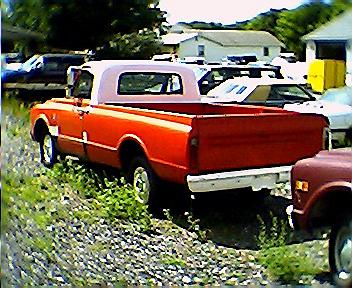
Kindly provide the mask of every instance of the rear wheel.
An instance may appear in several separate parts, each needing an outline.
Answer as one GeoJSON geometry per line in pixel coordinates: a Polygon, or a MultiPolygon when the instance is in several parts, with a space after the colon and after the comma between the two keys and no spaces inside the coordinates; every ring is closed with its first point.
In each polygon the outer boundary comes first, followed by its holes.
{"type": "Polygon", "coordinates": [[[40,150],[40,159],[44,166],[49,167],[49,168],[53,166],[57,159],[58,154],[56,148],[55,139],[49,133],[45,133],[39,144],[40,150]]]}
{"type": "Polygon", "coordinates": [[[344,217],[332,227],[329,244],[329,259],[331,270],[333,274],[334,279],[339,286],[346,287],[352,287],[352,215],[349,214],[344,217]]]}
{"type": "Polygon", "coordinates": [[[157,198],[157,190],[159,186],[159,181],[157,178],[157,176],[150,166],[148,162],[145,158],[146,157],[138,156],[132,160],[130,167],[127,172],[127,180],[133,187],[136,193],[137,200],[144,204],[148,204],[151,209],[157,208],[158,203],[157,198]]]}

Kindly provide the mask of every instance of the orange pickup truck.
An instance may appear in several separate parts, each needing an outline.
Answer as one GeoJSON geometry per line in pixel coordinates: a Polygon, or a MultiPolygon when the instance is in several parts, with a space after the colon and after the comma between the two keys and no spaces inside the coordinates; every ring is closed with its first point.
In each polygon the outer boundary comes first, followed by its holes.
{"type": "Polygon", "coordinates": [[[121,169],[138,193],[140,200],[151,204],[156,203],[159,181],[186,184],[193,193],[250,187],[256,191],[263,189],[273,189],[277,183],[288,181],[292,164],[300,159],[312,156],[324,148],[326,142],[328,122],[323,116],[295,113],[276,108],[252,106],[206,104],[201,102],[199,90],[193,70],[184,64],[175,64],[147,61],[123,61],[107,60],[86,63],[79,67],[72,68],[69,74],[69,88],[68,97],[61,99],[52,99],[31,109],[31,137],[40,144],[41,161],[47,166],[52,166],[58,154],[73,155],[90,162],[100,163],[121,169]]]}

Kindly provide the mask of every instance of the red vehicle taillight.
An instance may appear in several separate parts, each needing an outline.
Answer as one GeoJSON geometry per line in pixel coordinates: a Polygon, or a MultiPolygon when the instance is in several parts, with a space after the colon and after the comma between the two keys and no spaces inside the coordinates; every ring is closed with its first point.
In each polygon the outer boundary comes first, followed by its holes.
{"type": "Polygon", "coordinates": [[[192,170],[196,170],[198,167],[198,151],[199,141],[197,137],[191,137],[189,141],[190,147],[190,154],[189,152],[190,160],[190,169],[192,170]]]}

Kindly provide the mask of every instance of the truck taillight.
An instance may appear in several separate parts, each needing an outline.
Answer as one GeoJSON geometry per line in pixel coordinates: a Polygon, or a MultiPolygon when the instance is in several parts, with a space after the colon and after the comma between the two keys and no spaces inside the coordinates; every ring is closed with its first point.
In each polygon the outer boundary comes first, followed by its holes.
{"type": "Polygon", "coordinates": [[[325,150],[331,150],[332,148],[332,141],[331,132],[330,128],[326,127],[325,127],[323,131],[323,143],[322,148],[325,150]]]}
{"type": "Polygon", "coordinates": [[[189,139],[190,149],[190,168],[191,170],[199,168],[198,167],[198,148],[199,142],[197,137],[193,137],[189,139]]]}

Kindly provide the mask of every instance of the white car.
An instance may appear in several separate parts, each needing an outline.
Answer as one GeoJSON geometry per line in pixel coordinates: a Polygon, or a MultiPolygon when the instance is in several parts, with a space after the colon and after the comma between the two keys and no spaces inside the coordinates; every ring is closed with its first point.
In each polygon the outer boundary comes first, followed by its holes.
{"type": "Polygon", "coordinates": [[[342,87],[344,88],[331,89],[326,91],[318,101],[310,101],[299,104],[289,104],[284,106],[285,110],[295,111],[303,113],[315,113],[322,114],[328,117],[332,134],[333,145],[334,143],[338,146],[343,145],[347,145],[352,146],[352,87],[342,87]]]}
{"type": "MultiPolygon", "coordinates": [[[[348,99],[352,98],[351,94],[341,93],[340,97],[334,90],[332,95],[329,90],[318,100],[305,89],[294,81],[287,79],[264,78],[254,79],[242,77],[241,78],[229,79],[208,92],[206,96],[202,97],[202,101],[209,103],[241,103],[257,105],[272,106],[282,107],[286,110],[295,111],[302,113],[313,113],[325,115],[329,120],[334,146],[346,145],[352,142],[352,106],[348,105],[348,99]]],[[[350,91],[351,88],[346,87],[344,91],[350,91]]]]}
{"type": "Polygon", "coordinates": [[[255,78],[245,77],[239,77],[237,78],[229,79],[209,91],[202,99],[202,101],[212,103],[216,102],[221,103],[235,103],[233,102],[249,104],[269,106],[284,107],[285,104],[292,103],[299,103],[316,100],[314,96],[295,81],[288,79],[280,79],[268,77],[255,78]]]}

